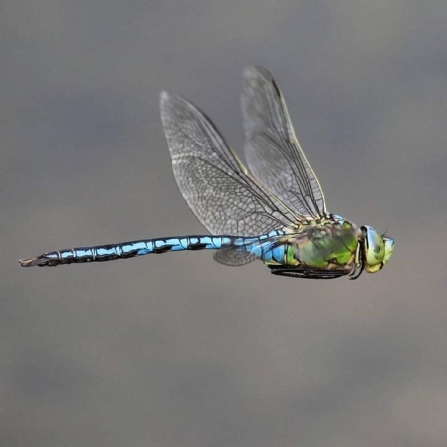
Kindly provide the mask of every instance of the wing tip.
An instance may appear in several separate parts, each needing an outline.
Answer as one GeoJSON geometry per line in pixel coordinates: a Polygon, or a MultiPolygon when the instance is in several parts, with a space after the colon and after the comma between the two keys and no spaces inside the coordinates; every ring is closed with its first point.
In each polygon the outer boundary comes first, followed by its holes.
{"type": "Polygon", "coordinates": [[[246,66],[243,70],[243,79],[249,81],[249,80],[258,79],[260,78],[265,80],[269,80],[269,81],[273,79],[272,76],[269,71],[261,66],[253,64],[253,65],[246,66]]]}
{"type": "Polygon", "coordinates": [[[160,92],[159,98],[159,102],[160,114],[163,125],[174,114],[175,103],[178,98],[177,96],[171,94],[164,90],[160,92]]]}
{"type": "Polygon", "coordinates": [[[169,100],[170,99],[170,95],[166,90],[162,90],[159,95],[160,103],[163,103],[169,100]]]}
{"type": "Polygon", "coordinates": [[[171,101],[171,96],[167,91],[163,90],[162,90],[159,95],[159,99],[160,109],[162,113],[168,106],[171,101]]]}
{"type": "Polygon", "coordinates": [[[159,96],[160,104],[160,108],[162,116],[164,115],[168,115],[174,110],[185,109],[194,110],[198,108],[188,100],[178,95],[169,93],[165,90],[161,91],[159,96]]]}

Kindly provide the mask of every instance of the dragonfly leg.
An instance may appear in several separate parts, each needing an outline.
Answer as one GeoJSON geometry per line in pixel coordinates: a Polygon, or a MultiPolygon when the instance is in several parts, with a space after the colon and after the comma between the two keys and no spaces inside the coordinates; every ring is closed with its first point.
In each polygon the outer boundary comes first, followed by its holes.
{"type": "Polygon", "coordinates": [[[349,271],[343,270],[328,270],[311,268],[307,267],[295,268],[287,266],[277,266],[273,265],[269,266],[272,274],[280,276],[284,276],[297,278],[316,279],[332,279],[340,277],[350,273],[349,271]]]}

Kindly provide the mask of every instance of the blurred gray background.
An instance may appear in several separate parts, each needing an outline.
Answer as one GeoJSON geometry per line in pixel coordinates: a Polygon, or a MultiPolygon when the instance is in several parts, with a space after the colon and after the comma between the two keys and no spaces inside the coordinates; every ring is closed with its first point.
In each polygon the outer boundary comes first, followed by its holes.
{"type": "Polygon", "coordinates": [[[0,365],[0,446],[186,446],[439,447],[447,445],[447,301],[446,297],[447,89],[447,5],[446,1],[380,0],[208,0],[89,0],[3,0],[0,5],[0,151],[1,236],[0,365]],[[298,136],[323,185],[329,209],[360,224],[370,224],[396,238],[396,251],[389,265],[377,275],[363,275],[359,280],[309,281],[274,277],[259,262],[236,270],[214,263],[207,252],[171,254],[108,263],[44,269],[20,269],[16,259],[66,247],[204,232],[176,189],[159,117],[158,98],[161,89],[181,94],[201,106],[236,149],[243,147],[239,103],[242,67],[255,63],[270,69],[285,94],[298,136]]]}

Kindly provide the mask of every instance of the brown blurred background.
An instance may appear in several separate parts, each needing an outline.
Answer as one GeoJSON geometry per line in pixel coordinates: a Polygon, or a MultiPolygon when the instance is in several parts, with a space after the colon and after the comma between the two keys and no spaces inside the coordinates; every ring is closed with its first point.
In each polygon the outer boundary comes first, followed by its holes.
{"type": "Polygon", "coordinates": [[[276,0],[131,0],[127,1],[3,0],[0,5],[0,151],[1,255],[0,348],[0,444],[6,446],[132,446],[251,447],[290,446],[373,447],[443,447],[447,445],[447,302],[446,286],[447,102],[447,4],[444,0],[424,2],[416,0],[276,0]],[[54,249],[161,236],[204,232],[177,191],[158,113],[158,94],[163,89],[181,94],[201,106],[236,149],[243,147],[239,103],[242,67],[255,63],[271,70],[286,97],[298,136],[323,185],[329,209],[360,224],[370,224],[396,238],[396,251],[388,266],[377,275],[363,275],[359,280],[311,281],[273,277],[259,262],[236,270],[212,262],[209,252],[170,254],[102,264],[42,269],[21,269],[16,260],[54,249]]]}

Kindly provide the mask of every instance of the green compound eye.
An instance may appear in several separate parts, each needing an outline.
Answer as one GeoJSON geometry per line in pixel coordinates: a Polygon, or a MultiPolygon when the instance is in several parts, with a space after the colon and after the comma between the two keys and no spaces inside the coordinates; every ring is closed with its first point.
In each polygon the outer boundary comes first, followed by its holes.
{"type": "MultiPolygon", "coordinates": [[[[385,255],[385,243],[382,237],[378,234],[376,230],[369,226],[363,226],[362,230],[364,238],[364,251],[365,267],[366,271],[370,273],[374,273],[380,270],[383,266],[383,262],[385,255]]],[[[391,255],[390,252],[387,261],[391,255]]]]}
{"type": "Polygon", "coordinates": [[[386,237],[382,237],[384,244],[385,253],[384,254],[383,261],[382,261],[384,265],[388,262],[392,254],[394,247],[394,241],[392,238],[386,237]]]}

